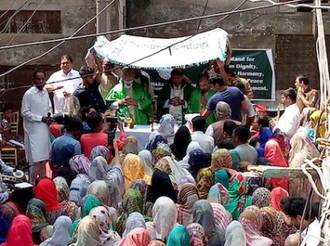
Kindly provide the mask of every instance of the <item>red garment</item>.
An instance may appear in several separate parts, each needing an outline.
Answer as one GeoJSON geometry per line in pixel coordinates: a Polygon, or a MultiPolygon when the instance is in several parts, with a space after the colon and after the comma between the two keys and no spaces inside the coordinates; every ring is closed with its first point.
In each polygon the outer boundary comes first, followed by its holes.
{"type": "Polygon", "coordinates": [[[80,141],[82,148],[83,153],[84,153],[87,158],[90,158],[90,154],[94,147],[99,146],[103,146],[107,147],[108,145],[108,135],[105,133],[87,133],[82,135],[80,141]]]}
{"type": "Polygon", "coordinates": [[[282,188],[280,187],[276,187],[278,188],[273,189],[270,194],[271,198],[271,207],[272,207],[277,211],[281,211],[280,202],[283,197],[289,196],[288,192],[282,188]]]}
{"type": "Polygon", "coordinates": [[[61,136],[62,135],[62,131],[64,126],[60,124],[54,123],[52,123],[49,127],[49,131],[52,133],[55,138],[57,138],[61,136]]]}
{"type": "MultiPolygon", "coordinates": [[[[265,149],[264,154],[266,159],[267,158],[270,162],[271,166],[285,167],[289,167],[288,162],[284,157],[282,153],[282,151],[277,141],[273,138],[269,140],[268,140],[266,144],[265,145],[265,149]]],[[[281,187],[287,191],[289,191],[289,180],[286,178],[271,178],[271,181],[273,189],[277,187],[281,187]]]]}
{"type": "Polygon", "coordinates": [[[41,179],[35,188],[35,198],[41,199],[46,205],[46,211],[51,211],[61,209],[62,207],[59,203],[57,199],[57,192],[55,183],[51,179],[47,178],[43,178],[45,179],[41,179]]]}
{"type": "Polygon", "coordinates": [[[9,232],[7,238],[7,242],[4,243],[0,245],[1,246],[38,246],[33,242],[32,231],[32,224],[29,218],[24,215],[19,215],[14,218],[14,219],[10,227],[9,232]]]}

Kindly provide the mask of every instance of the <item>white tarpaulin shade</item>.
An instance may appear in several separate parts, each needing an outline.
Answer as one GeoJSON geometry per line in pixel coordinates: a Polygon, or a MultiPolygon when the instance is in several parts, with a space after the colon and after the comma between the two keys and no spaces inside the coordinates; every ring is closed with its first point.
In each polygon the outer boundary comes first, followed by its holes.
{"type": "Polygon", "coordinates": [[[151,38],[127,35],[122,35],[117,39],[110,42],[103,36],[99,36],[97,40],[92,48],[100,58],[106,59],[111,62],[117,64],[140,68],[158,68],[185,67],[188,65],[196,65],[210,61],[218,58],[224,61],[226,59],[227,43],[227,32],[219,28],[199,34],[188,39],[188,36],[177,38],[151,38]],[[165,48],[166,49],[149,57],[148,56],[165,48]],[[170,48],[166,48],[174,44],[176,44],[170,48]]]}

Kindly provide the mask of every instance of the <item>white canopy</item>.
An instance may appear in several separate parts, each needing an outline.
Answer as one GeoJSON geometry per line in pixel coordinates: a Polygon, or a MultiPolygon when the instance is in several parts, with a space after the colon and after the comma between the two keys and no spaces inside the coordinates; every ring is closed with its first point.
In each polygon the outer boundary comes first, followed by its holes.
{"type": "Polygon", "coordinates": [[[150,69],[180,67],[184,68],[188,65],[196,65],[210,61],[218,58],[224,61],[226,59],[227,45],[227,32],[219,28],[213,30],[198,34],[192,37],[188,36],[176,38],[151,38],[127,35],[123,35],[116,39],[117,40],[109,41],[105,36],[99,36],[97,40],[92,48],[100,58],[106,59],[113,63],[138,68],[145,68],[150,69]],[[159,53],[152,55],[157,52],[159,53]]]}

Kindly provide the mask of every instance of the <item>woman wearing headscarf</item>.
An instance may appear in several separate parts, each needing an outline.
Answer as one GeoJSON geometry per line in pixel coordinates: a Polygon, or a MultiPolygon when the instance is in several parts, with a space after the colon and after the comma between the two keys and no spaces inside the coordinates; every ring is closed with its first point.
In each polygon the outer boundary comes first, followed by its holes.
{"type": "Polygon", "coordinates": [[[233,176],[230,180],[228,192],[229,196],[229,202],[223,206],[227,209],[226,210],[230,212],[233,218],[233,220],[237,220],[245,208],[251,205],[252,201],[252,200],[251,196],[247,195],[248,190],[247,189],[247,181],[240,172],[233,175],[233,176]]]}
{"type": "Polygon", "coordinates": [[[138,180],[133,181],[130,188],[138,190],[143,195],[141,196],[146,197],[147,193],[147,190],[148,186],[145,180],[141,179],[136,179],[138,180]]]}
{"type": "Polygon", "coordinates": [[[263,217],[259,208],[255,206],[248,206],[239,217],[239,221],[242,225],[245,231],[247,242],[246,246],[271,246],[273,242],[272,240],[266,237],[262,236],[261,237],[261,232],[263,220],[263,217]]]}
{"type": "Polygon", "coordinates": [[[261,230],[261,234],[266,237],[274,241],[273,242],[272,246],[280,246],[284,245],[286,239],[289,235],[293,234],[297,231],[296,230],[294,226],[289,227],[285,222],[284,219],[283,214],[270,207],[263,207],[265,208],[261,208],[261,212],[263,219],[262,227],[261,230]]]}
{"type": "Polygon", "coordinates": [[[46,218],[47,222],[53,225],[58,217],[62,215],[68,215],[63,206],[60,205],[57,199],[57,193],[56,186],[53,180],[52,180],[48,178],[45,178],[40,180],[37,184],[35,188],[35,198],[41,199],[46,205],[46,218]]]}
{"type": "Polygon", "coordinates": [[[197,188],[194,184],[188,183],[187,183],[183,185],[179,191],[178,195],[177,212],[178,216],[177,217],[177,222],[182,225],[187,226],[192,222],[192,211],[194,203],[198,201],[199,197],[198,196],[198,192],[197,188]]]}
{"type": "Polygon", "coordinates": [[[194,141],[191,141],[188,146],[186,151],[186,155],[184,157],[181,161],[179,161],[180,164],[183,168],[188,169],[190,168],[189,159],[193,151],[196,150],[200,149],[201,151],[201,148],[198,142],[194,141]]]}
{"type": "Polygon", "coordinates": [[[167,138],[163,135],[158,133],[159,132],[152,132],[149,136],[149,140],[145,148],[151,152],[152,152],[157,148],[159,144],[168,144],[167,138]]]}
{"type": "Polygon", "coordinates": [[[183,158],[186,154],[186,151],[188,146],[191,141],[191,135],[189,129],[185,126],[181,126],[175,134],[174,138],[174,142],[170,147],[174,156],[175,156],[175,159],[179,161],[183,159],[183,158]]]}
{"type": "Polygon", "coordinates": [[[216,224],[215,222],[213,210],[211,205],[208,201],[204,200],[199,200],[194,204],[193,209],[193,223],[198,223],[204,228],[206,236],[208,240],[208,245],[211,246],[222,246],[224,241],[225,232],[220,229],[216,224]]]}
{"type": "Polygon", "coordinates": [[[126,225],[125,230],[123,233],[123,237],[124,237],[131,231],[136,228],[145,228],[146,230],[146,223],[144,217],[141,213],[137,212],[132,212],[128,217],[126,221],[126,225]]]}
{"type": "Polygon", "coordinates": [[[221,230],[225,232],[227,227],[231,220],[231,216],[229,212],[224,208],[224,206],[218,203],[210,203],[212,207],[215,221],[216,224],[221,230]]]}
{"type": "Polygon", "coordinates": [[[44,228],[48,226],[49,224],[46,220],[46,206],[44,202],[43,201],[39,199],[33,198],[28,202],[27,206],[26,215],[30,220],[32,223],[33,239],[35,243],[40,244],[41,242],[41,232],[44,228]]]}
{"type": "Polygon", "coordinates": [[[76,237],[71,240],[72,244],[69,245],[72,246],[87,246],[85,245],[92,246],[102,246],[103,244],[101,243],[100,236],[100,232],[99,230],[97,221],[92,217],[88,215],[87,214],[79,223],[76,232],[76,237]]]}
{"type": "Polygon", "coordinates": [[[108,187],[105,181],[99,180],[97,180],[93,182],[88,186],[87,193],[88,194],[94,195],[99,200],[102,205],[107,207],[111,206],[112,202],[111,199],[111,195],[108,187]]]}
{"type": "Polygon", "coordinates": [[[127,154],[132,154],[137,155],[138,153],[138,142],[136,137],[132,136],[128,136],[124,142],[123,150],[122,151],[122,155],[121,153],[119,160],[120,158],[120,164],[122,164],[123,163],[125,158],[127,154]]]}
{"type": "Polygon", "coordinates": [[[212,186],[214,185],[215,181],[215,172],[223,168],[230,168],[232,164],[232,160],[229,151],[225,149],[219,149],[212,154],[212,157],[211,166],[207,168],[200,170],[198,174],[196,179],[197,187],[199,191],[199,197],[202,199],[206,199],[209,191],[212,186]]]}
{"type": "Polygon", "coordinates": [[[101,156],[109,162],[110,154],[110,152],[108,148],[104,146],[99,145],[99,146],[94,147],[91,152],[90,157],[90,161],[93,161],[96,157],[101,156]]]}
{"type": "Polygon", "coordinates": [[[161,159],[156,163],[155,168],[159,170],[167,173],[171,179],[173,185],[175,189],[178,189],[178,185],[180,181],[181,177],[185,176],[186,175],[192,175],[186,169],[182,168],[180,164],[170,156],[168,156],[161,159]]]}
{"type": "Polygon", "coordinates": [[[144,179],[150,185],[151,177],[145,174],[143,164],[139,156],[138,156],[134,154],[127,154],[122,165],[122,169],[124,174],[125,180],[125,190],[127,191],[130,187],[132,182],[137,179],[144,179]]]}
{"type": "Polygon", "coordinates": [[[255,190],[252,195],[252,205],[254,205],[258,207],[258,208],[267,207],[269,206],[270,202],[270,191],[266,188],[260,187],[255,190]]]}
{"type": "Polygon", "coordinates": [[[81,216],[80,219],[75,220],[71,227],[70,234],[71,236],[74,235],[73,237],[76,237],[76,230],[81,219],[88,215],[92,209],[96,207],[101,206],[101,204],[97,198],[93,195],[87,195],[82,199],[81,203],[80,212],[81,216]]]}
{"type": "MultiPolygon", "coordinates": [[[[193,177],[196,179],[197,175],[199,171],[200,170],[209,166],[209,165],[206,154],[200,149],[196,149],[192,151],[191,150],[188,163],[190,167],[189,169],[193,177]]],[[[189,144],[188,148],[189,150],[189,146],[190,146],[189,144]]]]}
{"type": "Polygon", "coordinates": [[[153,240],[147,245],[150,246],[166,246],[166,245],[163,241],[159,240],[153,240]]]}
{"type": "Polygon", "coordinates": [[[180,190],[184,184],[189,183],[196,185],[195,179],[190,175],[185,175],[181,177],[178,185],[178,190],[180,190]]]}
{"type": "Polygon", "coordinates": [[[218,203],[224,205],[228,203],[229,199],[228,190],[221,184],[219,183],[217,183],[211,187],[208,194],[207,199],[210,203],[218,203]]]}
{"type": "Polygon", "coordinates": [[[54,224],[53,229],[53,233],[51,237],[39,245],[42,246],[67,246],[70,241],[71,237],[70,236],[70,230],[72,223],[71,219],[67,216],[62,216],[58,217],[54,224]]]}
{"type": "Polygon", "coordinates": [[[174,117],[170,114],[166,114],[162,116],[159,122],[159,127],[156,132],[166,137],[167,140],[169,145],[173,144],[174,139],[175,127],[175,121],[174,117]]]}
{"type": "Polygon", "coordinates": [[[178,225],[174,227],[169,234],[169,236],[167,240],[167,245],[170,246],[174,245],[177,246],[190,246],[190,239],[188,230],[182,225],[178,225]]]}
{"type": "Polygon", "coordinates": [[[270,194],[270,199],[271,199],[270,203],[271,207],[275,209],[277,211],[281,211],[281,208],[280,203],[282,198],[285,197],[289,196],[288,192],[282,188],[280,187],[276,187],[278,188],[273,189],[270,194]]]}
{"type": "MultiPolygon", "coordinates": [[[[264,153],[265,157],[266,158],[270,161],[271,165],[271,166],[288,167],[288,162],[283,155],[279,144],[277,140],[273,139],[270,139],[265,145],[265,149],[264,153]]],[[[271,180],[272,188],[281,187],[286,190],[288,191],[289,189],[289,180],[286,178],[271,178],[271,180]]]]}
{"type": "Polygon", "coordinates": [[[1,204],[0,207],[0,243],[2,243],[6,241],[7,235],[9,231],[11,223],[18,214],[19,216],[19,211],[17,207],[14,203],[10,202],[6,202],[8,203],[1,204]]]}
{"type": "Polygon", "coordinates": [[[157,148],[156,148],[152,151],[152,155],[154,160],[154,163],[156,163],[161,159],[168,156],[169,157],[173,156],[172,155],[170,147],[167,144],[161,143],[159,144],[158,144],[157,148]]]}
{"type": "MultiPolygon", "coordinates": [[[[306,159],[309,160],[320,156],[319,152],[310,139],[306,134],[302,133],[297,133],[291,138],[290,143],[292,148],[290,153],[289,160],[289,166],[295,168],[300,168],[306,159]]],[[[307,199],[311,187],[310,183],[308,179],[302,179],[296,178],[294,179],[290,179],[290,187],[289,194],[292,196],[301,196],[307,199]]]]}
{"type": "Polygon", "coordinates": [[[94,218],[97,222],[100,234],[100,240],[103,245],[108,246],[113,246],[115,243],[120,241],[121,239],[117,232],[114,231],[109,229],[114,223],[114,221],[111,221],[111,218],[107,209],[103,206],[99,206],[94,208],[90,211],[89,215],[94,218]]]}
{"type": "Polygon", "coordinates": [[[70,186],[69,200],[76,203],[77,204],[79,204],[83,196],[82,193],[85,184],[90,182],[89,178],[90,160],[84,155],[76,155],[69,160],[70,167],[74,174],[76,174],[76,177],[72,182],[70,186]]]}
{"type": "Polygon", "coordinates": [[[74,221],[76,218],[77,220],[78,212],[78,208],[76,204],[74,202],[70,201],[69,200],[69,196],[70,190],[68,185],[66,181],[63,177],[57,177],[54,179],[53,180],[56,186],[57,194],[57,199],[61,206],[63,206],[63,209],[68,216],[74,221]]]}
{"type": "Polygon", "coordinates": [[[176,207],[174,203],[170,198],[166,197],[161,197],[159,198],[158,198],[153,207],[152,212],[153,222],[147,222],[146,224],[151,240],[158,239],[162,240],[163,242],[167,238],[169,233],[172,228],[176,223],[177,219],[177,212],[176,207]]]}
{"type": "Polygon", "coordinates": [[[19,215],[14,218],[9,230],[6,242],[1,244],[1,246],[36,246],[33,241],[32,232],[32,226],[31,222],[27,216],[23,215],[19,215]]]}
{"type": "Polygon", "coordinates": [[[129,189],[125,194],[123,199],[122,206],[123,211],[118,219],[116,227],[116,230],[121,236],[125,229],[125,227],[126,221],[129,215],[134,212],[143,213],[143,209],[144,201],[143,197],[139,191],[135,189],[129,189]]]}
{"type": "Polygon", "coordinates": [[[188,225],[187,229],[190,237],[190,246],[207,246],[208,244],[207,237],[206,237],[204,229],[200,224],[196,223],[191,223],[193,224],[188,225]]]}
{"type": "Polygon", "coordinates": [[[123,238],[122,242],[118,245],[121,246],[146,246],[148,245],[150,241],[150,237],[147,230],[143,228],[135,228],[123,238]]]}
{"type": "Polygon", "coordinates": [[[147,175],[151,177],[153,172],[154,164],[152,155],[150,151],[146,150],[141,150],[138,155],[140,158],[143,164],[144,172],[147,175]]]}
{"type": "Polygon", "coordinates": [[[225,239],[226,237],[225,245],[223,246],[246,246],[246,236],[245,231],[242,225],[237,221],[232,221],[228,226],[226,230],[225,239]]]}

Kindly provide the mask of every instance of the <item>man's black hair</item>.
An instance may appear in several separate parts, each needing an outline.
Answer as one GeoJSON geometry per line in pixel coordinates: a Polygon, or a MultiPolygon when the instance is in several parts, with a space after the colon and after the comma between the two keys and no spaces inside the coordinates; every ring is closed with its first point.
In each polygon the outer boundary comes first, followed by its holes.
{"type": "Polygon", "coordinates": [[[209,77],[207,73],[204,73],[200,75],[198,80],[202,80],[200,79],[204,78],[208,80],[209,80],[209,77]]]}
{"type": "Polygon", "coordinates": [[[72,64],[73,62],[73,60],[71,56],[67,54],[65,54],[61,56],[61,61],[62,59],[66,59],[69,60],[72,64]]]}
{"type": "Polygon", "coordinates": [[[250,145],[255,148],[259,142],[260,141],[259,138],[255,137],[257,138],[254,138],[249,141],[249,145],[250,145]]]}
{"type": "Polygon", "coordinates": [[[87,121],[87,117],[86,114],[89,113],[90,109],[94,108],[91,106],[85,106],[87,107],[82,107],[80,110],[81,120],[86,121],[87,121]]]}
{"type": "Polygon", "coordinates": [[[36,79],[38,73],[41,73],[45,75],[46,76],[45,72],[40,70],[36,70],[33,74],[33,78],[36,79]]]}
{"type": "Polygon", "coordinates": [[[218,145],[218,147],[217,145],[218,149],[224,149],[231,150],[235,148],[234,144],[230,141],[228,140],[223,140],[225,141],[221,141],[218,145]]]}
{"type": "Polygon", "coordinates": [[[235,134],[242,143],[247,143],[249,139],[250,135],[250,132],[248,128],[243,126],[237,126],[234,130],[235,134]]]}
{"type": "MultiPolygon", "coordinates": [[[[295,218],[299,215],[302,216],[303,214],[306,203],[307,202],[305,198],[301,197],[286,197],[286,198],[281,200],[281,208],[284,213],[288,216],[295,218]]],[[[305,219],[308,220],[309,218],[308,213],[306,213],[305,219]]]]}
{"type": "Polygon", "coordinates": [[[305,85],[309,85],[309,80],[307,76],[305,75],[299,75],[298,77],[297,75],[297,80],[298,78],[299,82],[301,82],[305,85]]]}
{"type": "Polygon", "coordinates": [[[184,75],[182,71],[179,69],[173,69],[171,72],[171,78],[173,76],[177,76],[178,75],[179,76],[183,76],[184,75]]]}
{"type": "Polygon", "coordinates": [[[260,125],[262,127],[269,127],[269,118],[266,116],[260,116],[258,119],[258,125],[260,125]]]}
{"type": "Polygon", "coordinates": [[[192,119],[193,130],[194,129],[196,131],[204,131],[206,126],[206,120],[201,116],[197,116],[192,119]]]}
{"type": "Polygon", "coordinates": [[[97,112],[91,112],[87,117],[87,123],[92,130],[96,129],[102,121],[103,120],[101,114],[97,112]]]}
{"type": "Polygon", "coordinates": [[[214,85],[219,84],[217,85],[222,86],[224,85],[224,81],[222,76],[217,75],[217,76],[210,79],[210,84],[214,85]]]}
{"type": "Polygon", "coordinates": [[[292,88],[290,88],[286,90],[282,93],[283,96],[288,97],[289,97],[294,104],[296,102],[296,98],[297,96],[296,91],[292,88]]]}
{"type": "Polygon", "coordinates": [[[225,121],[224,123],[223,130],[227,135],[232,136],[234,130],[237,126],[237,124],[233,121],[225,121]]]}
{"type": "Polygon", "coordinates": [[[72,117],[68,117],[65,119],[64,126],[67,131],[70,131],[79,130],[83,128],[83,124],[82,123],[79,119],[72,117]]]}
{"type": "Polygon", "coordinates": [[[8,111],[9,110],[13,110],[13,108],[11,104],[8,104],[4,105],[4,107],[2,109],[3,114],[4,113],[8,111]]]}
{"type": "Polygon", "coordinates": [[[224,68],[225,72],[227,73],[229,77],[236,77],[236,74],[230,69],[228,65],[225,65],[224,68]]]}
{"type": "Polygon", "coordinates": [[[83,77],[92,76],[94,75],[94,71],[93,68],[89,67],[85,65],[84,65],[80,68],[79,73],[79,75],[83,77]]]}

